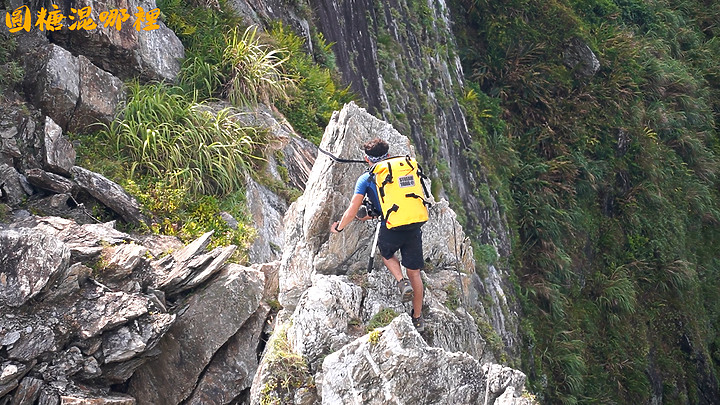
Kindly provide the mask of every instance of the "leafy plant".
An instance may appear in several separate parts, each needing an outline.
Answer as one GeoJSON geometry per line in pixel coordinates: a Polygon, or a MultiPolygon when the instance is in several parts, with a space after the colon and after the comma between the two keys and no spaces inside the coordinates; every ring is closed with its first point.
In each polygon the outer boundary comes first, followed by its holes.
{"type": "Polygon", "coordinates": [[[223,56],[224,62],[230,66],[230,73],[225,85],[225,94],[235,105],[245,105],[260,102],[269,103],[279,99],[287,99],[287,92],[295,86],[296,79],[283,71],[282,67],[284,63],[288,61],[288,57],[283,55],[283,49],[274,49],[268,45],[261,43],[256,26],[247,27],[241,35],[237,27],[230,32],[226,39],[227,45],[223,56]]]}
{"type": "Polygon", "coordinates": [[[179,92],[160,84],[141,86],[136,83],[130,86],[130,99],[123,112],[124,120],[112,122],[105,130],[105,135],[115,147],[116,154],[126,160],[130,166],[130,175],[151,175],[158,178],[167,178],[172,186],[196,193],[214,193],[225,195],[241,189],[244,183],[244,178],[253,160],[260,159],[253,152],[262,142],[261,134],[254,128],[243,126],[236,118],[236,113],[229,109],[223,109],[214,113],[204,106],[186,98],[179,92]]]}
{"type": "Polygon", "coordinates": [[[388,308],[383,308],[370,319],[367,326],[367,332],[386,326],[395,318],[399,315],[397,312],[392,309],[388,308]]]}

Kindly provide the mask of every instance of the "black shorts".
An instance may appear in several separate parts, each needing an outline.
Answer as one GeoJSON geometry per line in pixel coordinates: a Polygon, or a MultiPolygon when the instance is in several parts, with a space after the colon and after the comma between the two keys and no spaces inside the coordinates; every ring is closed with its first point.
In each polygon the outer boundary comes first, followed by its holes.
{"type": "Polygon", "coordinates": [[[385,259],[390,259],[399,249],[402,257],[402,264],[406,269],[417,270],[422,269],[424,265],[423,251],[422,246],[422,232],[420,227],[410,230],[394,230],[388,229],[383,225],[381,228],[378,240],[378,247],[381,254],[385,259]]]}

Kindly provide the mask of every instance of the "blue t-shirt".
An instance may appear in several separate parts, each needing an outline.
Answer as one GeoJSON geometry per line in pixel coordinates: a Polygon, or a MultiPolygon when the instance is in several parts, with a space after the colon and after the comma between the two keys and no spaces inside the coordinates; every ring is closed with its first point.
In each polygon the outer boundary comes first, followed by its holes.
{"type": "Polygon", "coordinates": [[[373,205],[378,212],[381,208],[376,185],[371,176],[371,172],[366,172],[358,178],[356,183],[355,190],[355,194],[360,194],[368,197],[373,205]]]}

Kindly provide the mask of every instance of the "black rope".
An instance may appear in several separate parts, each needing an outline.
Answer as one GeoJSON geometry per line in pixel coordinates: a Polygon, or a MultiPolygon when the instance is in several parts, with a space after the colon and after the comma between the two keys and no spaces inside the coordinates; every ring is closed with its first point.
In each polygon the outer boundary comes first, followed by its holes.
{"type": "Polygon", "coordinates": [[[320,148],[318,148],[319,151],[325,154],[331,158],[333,160],[340,163],[361,163],[366,164],[367,162],[363,160],[359,160],[347,159],[339,158],[324,150],[320,148]]]}

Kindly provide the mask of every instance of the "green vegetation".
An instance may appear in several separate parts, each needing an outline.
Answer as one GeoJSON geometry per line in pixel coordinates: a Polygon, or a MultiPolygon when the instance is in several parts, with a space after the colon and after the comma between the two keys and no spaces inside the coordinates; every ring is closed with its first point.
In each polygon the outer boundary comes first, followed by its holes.
{"type": "Polygon", "coordinates": [[[252,153],[263,141],[257,129],[245,127],[237,121],[236,112],[226,108],[216,112],[188,98],[180,89],[169,88],[161,84],[139,85],[133,83],[130,87],[129,101],[122,112],[123,120],[115,120],[103,134],[114,143],[114,156],[120,156],[130,163],[130,175],[150,176],[156,178],[169,178],[171,186],[197,193],[224,195],[241,189],[253,159],[259,159],[252,153]]]}
{"type": "Polygon", "coordinates": [[[292,403],[292,395],[299,388],[303,387],[314,388],[315,385],[306,360],[292,350],[290,343],[287,337],[287,326],[275,333],[275,337],[272,342],[272,347],[267,353],[265,358],[267,370],[269,377],[261,390],[260,404],[277,404],[292,403]]]}
{"type": "Polygon", "coordinates": [[[6,90],[10,89],[19,84],[23,77],[24,71],[22,67],[18,61],[12,59],[11,57],[17,46],[16,40],[12,36],[9,38],[4,38],[0,43],[0,94],[4,95],[6,90]]]}
{"type": "MultiPolygon", "coordinates": [[[[247,248],[255,234],[244,198],[244,182],[249,175],[290,201],[297,197],[298,191],[266,174],[263,153],[267,135],[263,130],[242,125],[237,109],[215,107],[217,98],[226,97],[237,107],[250,107],[259,102],[279,104],[298,133],[317,143],[332,112],[353,98],[347,90],[336,87],[332,70],[334,63],[330,47],[319,34],[315,36],[316,59],[305,53],[302,40],[279,25],[273,29],[273,36],[259,32],[257,27],[243,27],[240,20],[220,1],[217,7],[195,7],[179,0],[163,0],[158,2],[165,20],[185,45],[186,57],[176,86],[159,83],[128,82],[128,99],[118,120],[92,135],[73,138],[81,143],[78,153],[81,164],[116,181],[138,199],[151,219],[150,231],[179,236],[185,243],[210,230],[215,230],[212,245],[238,244],[235,260],[246,261],[247,248]],[[239,223],[235,228],[223,220],[220,213],[230,214],[239,223]],[[324,65],[319,65],[315,60],[322,60],[324,65]]],[[[0,63],[6,52],[13,50],[10,44],[0,50],[0,63]]]]}
{"type": "Polygon", "coordinates": [[[397,312],[392,309],[388,308],[384,308],[374,315],[369,321],[366,330],[370,332],[378,328],[381,328],[386,326],[394,319],[399,315],[397,312]]]}
{"type": "Polygon", "coordinates": [[[529,373],[531,388],[549,403],[647,403],[653,396],[667,403],[702,403],[717,391],[720,362],[718,354],[720,310],[716,294],[720,287],[718,251],[720,214],[718,171],[720,165],[718,128],[720,108],[718,5],[692,0],[644,2],[627,0],[558,1],[514,0],[495,2],[453,1],[460,55],[470,82],[460,97],[475,139],[468,153],[478,177],[486,176],[516,233],[511,261],[526,320],[521,328],[531,353],[524,354],[522,369],[529,373]],[[564,63],[563,55],[573,37],[586,42],[600,60],[601,69],[592,77],[584,77],[564,63]]]}
{"type": "Polygon", "coordinates": [[[332,113],[341,109],[343,105],[351,101],[356,97],[349,92],[349,87],[341,88],[337,85],[340,81],[335,72],[334,55],[330,49],[333,44],[327,44],[322,34],[315,34],[313,43],[314,58],[306,53],[304,40],[278,22],[273,27],[270,34],[280,49],[279,53],[288,61],[283,65],[288,74],[296,78],[297,84],[290,92],[289,97],[278,100],[277,106],[299,134],[319,145],[325,127],[330,120],[332,113]]]}
{"type": "Polygon", "coordinates": [[[295,85],[295,80],[283,71],[282,66],[288,60],[289,56],[281,57],[283,49],[273,49],[268,45],[260,43],[256,26],[245,28],[243,35],[238,36],[238,27],[234,28],[228,35],[226,39],[228,45],[225,49],[223,60],[231,65],[229,78],[226,85],[226,95],[233,104],[238,105],[254,104],[261,101],[267,104],[279,99],[287,99],[287,92],[295,85]]]}

